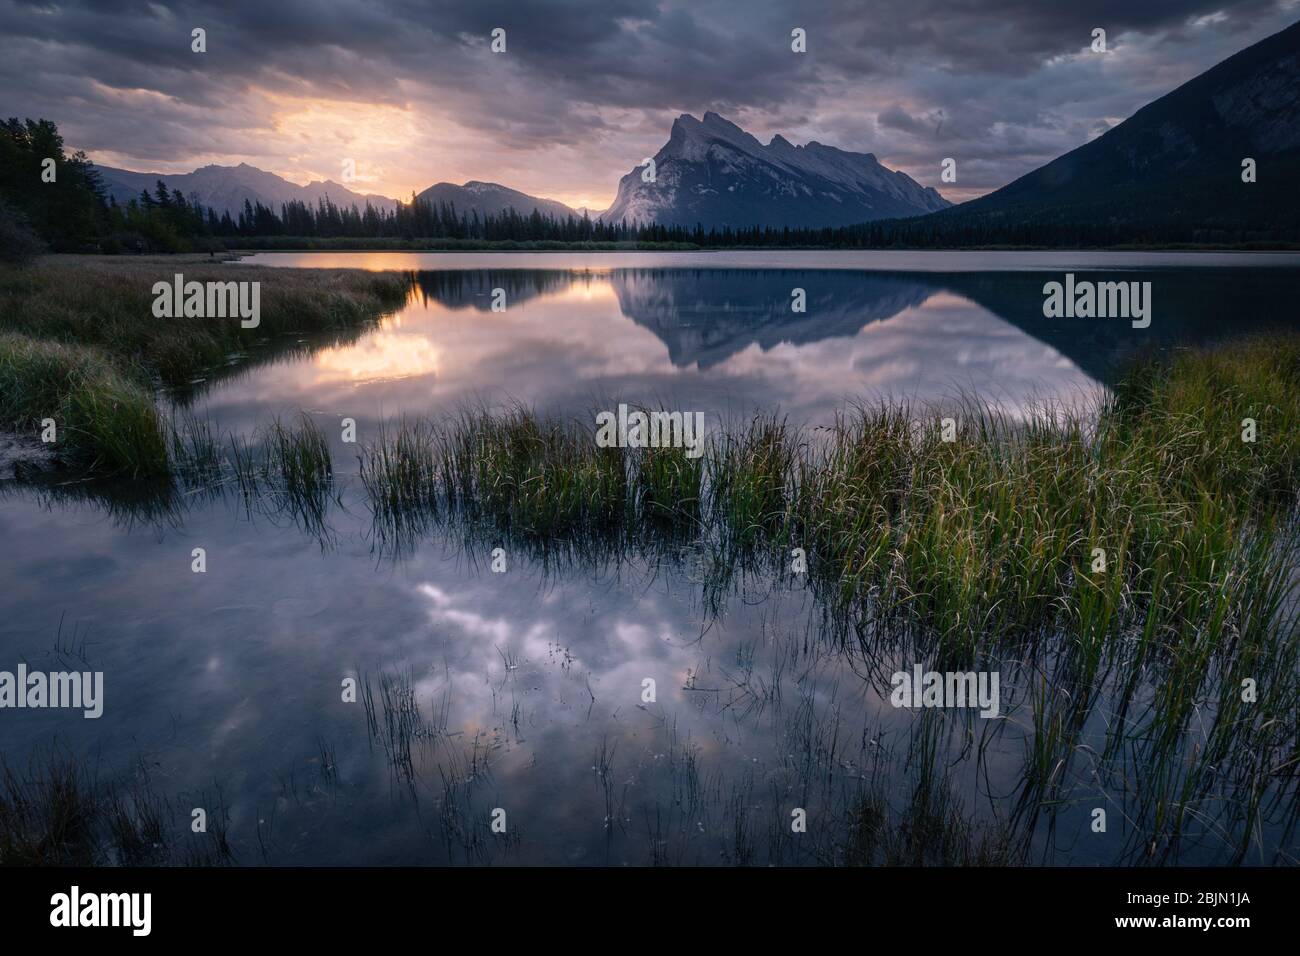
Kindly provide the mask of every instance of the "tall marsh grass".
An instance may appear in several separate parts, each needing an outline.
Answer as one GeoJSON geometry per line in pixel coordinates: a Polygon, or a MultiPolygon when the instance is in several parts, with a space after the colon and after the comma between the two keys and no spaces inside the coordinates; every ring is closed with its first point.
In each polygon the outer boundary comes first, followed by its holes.
{"type": "Polygon", "coordinates": [[[139,376],[122,371],[106,354],[96,347],[39,340],[0,331],[0,424],[41,434],[45,419],[53,419],[59,446],[77,449],[87,467],[106,472],[122,472],[133,475],[165,472],[168,459],[164,430],[151,391],[141,383],[139,376]]]}
{"type": "Polygon", "coordinates": [[[1078,636],[1077,666],[1095,672],[1100,647],[1118,632],[1146,635],[1143,656],[1154,663],[1160,641],[1184,648],[1196,641],[1257,641],[1289,600],[1294,534],[1290,518],[1300,477],[1300,344],[1290,340],[1248,343],[1137,367],[1099,407],[1082,411],[1043,407],[1020,419],[968,399],[957,413],[957,440],[943,441],[935,414],[927,408],[885,404],[854,408],[823,429],[801,430],[774,416],[759,416],[710,434],[704,457],[691,461],[678,450],[598,448],[588,422],[543,419],[526,409],[468,412],[442,424],[409,420],[390,425],[363,453],[361,473],[381,531],[396,532],[415,512],[435,521],[468,521],[509,539],[556,541],[611,538],[628,544],[663,535],[666,523],[731,565],[761,551],[780,572],[794,547],[806,551],[810,582],[831,605],[871,608],[874,620],[921,630],[945,653],[959,658],[985,642],[1029,639],[1045,628],[1067,627],[1078,636]],[[1242,420],[1257,421],[1257,441],[1242,441],[1242,420]]]}

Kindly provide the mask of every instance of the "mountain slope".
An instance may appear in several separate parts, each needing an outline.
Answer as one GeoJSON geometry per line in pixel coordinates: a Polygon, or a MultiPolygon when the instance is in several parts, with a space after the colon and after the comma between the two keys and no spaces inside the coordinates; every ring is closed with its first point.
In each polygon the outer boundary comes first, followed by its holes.
{"type": "Polygon", "coordinates": [[[1300,172],[1300,22],[1236,54],[1145,107],[1103,135],[993,193],[922,220],[931,228],[990,228],[999,224],[1104,227],[1131,231],[1133,241],[1142,241],[1142,229],[1185,231],[1190,242],[1197,230],[1295,230],[1300,214],[1294,187],[1300,172]],[[1256,159],[1257,183],[1242,183],[1242,159],[1256,159]]]}
{"type": "Polygon", "coordinates": [[[877,219],[911,216],[945,208],[950,204],[931,188],[923,187],[901,172],[886,169],[873,155],[848,152],[814,142],[797,147],[778,135],[766,146],[739,127],[715,113],[706,112],[702,121],[685,113],[674,122],[668,142],[655,154],[655,182],[643,182],[641,166],[621,178],[615,203],[600,217],[609,223],[624,220],[676,225],[796,227],[840,226],[877,219]]]}
{"type": "Polygon", "coordinates": [[[522,217],[528,217],[535,208],[544,216],[562,219],[572,216],[580,220],[582,214],[560,202],[532,196],[498,184],[475,181],[470,181],[461,186],[444,182],[435,184],[418,194],[418,198],[436,206],[440,203],[454,205],[457,215],[476,211],[480,217],[489,214],[496,216],[508,208],[514,208],[522,217]]]}
{"type": "Polygon", "coordinates": [[[260,202],[278,213],[281,205],[292,200],[299,200],[314,208],[324,196],[337,206],[364,208],[367,203],[378,209],[390,211],[396,207],[394,200],[382,196],[358,193],[331,181],[314,181],[302,187],[272,173],[242,163],[237,166],[208,165],[186,174],[141,173],[96,165],[107,192],[120,204],[137,197],[143,189],[152,194],[160,178],[171,191],[179,190],[187,199],[196,194],[202,205],[237,215],[246,199],[251,203],[260,202]]]}

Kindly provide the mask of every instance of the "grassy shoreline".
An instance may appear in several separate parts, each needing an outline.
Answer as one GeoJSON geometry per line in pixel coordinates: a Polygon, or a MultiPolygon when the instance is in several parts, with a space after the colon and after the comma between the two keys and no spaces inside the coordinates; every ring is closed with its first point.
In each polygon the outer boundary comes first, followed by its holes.
{"type": "Polygon", "coordinates": [[[95,471],[142,475],[167,473],[168,429],[156,411],[155,389],[182,386],[205,370],[221,364],[229,354],[276,337],[360,326],[405,302],[410,281],[403,275],[348,270],[281,270],[240,266],[237,274],[226,264],[200,255],[144,258],[49,256],[27,269],[0,268],[0,424],[35,437],[44,419],[54,419],[58,429],[60,454],[95,471]],[[256,281],[262,284],[260,325],[246,330],[237,319],[154,318],[152,285],[179,272],[189,281],[256,281]]]}

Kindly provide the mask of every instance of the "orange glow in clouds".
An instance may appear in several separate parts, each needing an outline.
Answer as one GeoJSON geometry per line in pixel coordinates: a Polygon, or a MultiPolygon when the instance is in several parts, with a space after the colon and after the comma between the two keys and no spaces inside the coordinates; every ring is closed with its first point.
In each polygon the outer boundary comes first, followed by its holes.
{"type": "Polygon", "coordinates": [[[412,111],[391,105],[296,97],[260,91],[269,105],[276,134],[297,148],[291,160],[295,165],[285,168],[280,174],[303,183],[312,180],[330,179],[358,192],[376,193],[396,198],[408,198],[412,190],[421,191],[431,183],[429,171],[408,168],[407,163],[422,152],[414,146],[422,137],[421,123],[412,111]],[[355,180],[344,182],[344,164],[348,159],[355,162],[355,180]]]}

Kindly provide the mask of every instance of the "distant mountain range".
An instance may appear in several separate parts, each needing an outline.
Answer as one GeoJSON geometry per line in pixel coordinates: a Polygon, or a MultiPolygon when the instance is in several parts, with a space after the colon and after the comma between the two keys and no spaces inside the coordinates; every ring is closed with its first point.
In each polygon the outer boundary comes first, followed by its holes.
{"type": "MultiPolygon", "coordinates": [[[[594,219],[711,227],[760,225],[802,227],[849,224],[882,218],[907,216],[947,208],[950,204],[931,188],[921,186],[905,174],[882,166],[873,155],[849,152],[817,143],[796,147],[778,134],[767,146],[718,114],[707,112],[702,121],[686,114],[674,121],[668,142],[656,155],[656,181],[643,182],[640,167],[622,178],[614,205],[604,213],[572,208],[560,202],[529,195],[499,184],[473,181],[460,185],[440,182],[417,194],[424,201],[453,205],[458,213],[496,216],[510,208],[527,217],[535,209],[545,216],[561,219],[589,214],[594,219]]],[[[218,211],[237,215],[246,199],[277,211],[283,203],[298,199],[314,207],[326,195],[336,205],[393,210],[397,201],[388,197],[358,193],[330,180],[299,186],[275,174],[242,163],[237,166],[208,165],[188,174],[141,173],[97,165],[108,194],[121,204],[138,197],[143,189],[152,193],[158,181],[218,211]]]]}
{"type": "Polygon", "coordinates": [[[236,217],[246,199],[251,203],[260,202],[278,213],[281,205],[293,200],[300,200],[314,208],[324,196],[337,206],[364,208],[367,202],[377,209],[392,211],[396,205],[395,200],[379,195],[358,193],[332,181],[315,181],[301,187],[273,173],[242,163],[237,166],[208,165],[186,174],[143,173],[96,165],[107,193],[121,205],[147,191],[152,195],[159,179],[172,191],[180,191],[187,199],[196,195],[202,205],[211,207],[219,213],[227,211],[236,217]]]}
{"type": "Polygon", "coordinates": [[[748,226],[801,227],[843,226],[873,220],[911,216],[943,209],[952,205],[932,188],[921,186],[904,173],[883,167],[874,155],[849,152],[815,142],[796,147],[778,134],[767,145],[716,113],[706,112],[702,121],[684,113],[674,122],[668,142],[656,153],[653,182],[639,166],[620,180],[617,199],[600,218],[614,222],[625,220],[694,227],[748,226]]]}
{"type": "MultiPolygon", "coordinates": [[[[1300,236],[1300,205],[1294,192],[1300,179],[1300,27],[1299,23],[1234,55],[1142,109],[1101,136],[988,195],[957,206],[903,173],[883,166],[873,154],[849,152],[815,142],[797,147],[778,134],[766,145],[717,113],[677,117],[667,142],[654,157],[653,179],[639,165],[621,179],[613,206],[591,218],[692,227],[838,227],[885,221],[886,239],[900,245],[1037,244],[1294,239],[1300,236]],[[1257,182],[1242,181],[1242,162],[1254,159],[1257,182]]],[[[159,181],[220,211],[237,213],[246,199],[275,208],[295,198],[314,206],[327,195],[334,204],[393,210],[397,201],[325,181],[301,186],[244,163],[233,167],[210,165],[184,175],[140,173],[98,166],[109,195],[124,203],[159,181]]],[[[523,216],[580,217],[584,211],[492,183],[472,181],[461,185],[437,183],[418,195],[425,200],[453,205],[458,213],[498,214],[511,207],[523,216]]]]}

